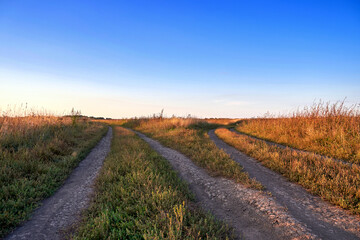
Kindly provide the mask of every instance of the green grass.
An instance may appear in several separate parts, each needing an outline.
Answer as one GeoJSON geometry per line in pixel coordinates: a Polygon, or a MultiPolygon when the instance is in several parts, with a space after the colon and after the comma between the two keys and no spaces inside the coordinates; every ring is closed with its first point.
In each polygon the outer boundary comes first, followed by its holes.
{"type": "Polygon", "coordinates": [[[158,140],[163,144],[179,151],[186,155],[198,165],[206,169],[212,176],[222,176],[240,183],[246,186],[258,189],[263,189],[263,186],[255,180],[250,178],[248,174],[243,169],[239,164],[232,160],[228,154],[221,150],[212,142],[207,133],[208,130],[218,126],[218,124],[201,123],[197,120],[185,119],[146,119],[142,120],[137,119],[136,121],[128,121],[124,126],[131,127],[148,135],[153,138],[158,140]]]}
{"type": "MultiPolygon", "coordinates": [[[[13,129],[9,128],[0,135],[0,142],[1,146],[0,153],[0,237],[4,237],[9,232],[20,223],[28,218],[31,213],[38,205],[39,201],[53,194],[56,190],[64,181],[74,168],[87,154],[96,144],[107,131],[107,127],[102,124],[84,122],[73,125],[60,123],[41,124],[36,127],[32,127],[21,125],[17,123],[13,129]]],[[[14,121],[10,119],[9,122],[14,121]]]]}
{"type": "Polygon", "coordinates": [[[232,238],[232,233],[228,227],[215,220],[208,214],[201,212],[191,200],[192,196],[186,184],[179,179],[168,162],[154,151],[142,140],[126,129],[119,127],[114,127],[114,136],[110,153],[106,159],[96,183],[96,193],[90,208],[86,211],[84,219],[77,232],[74,239],[228,239],[232,238]]]}

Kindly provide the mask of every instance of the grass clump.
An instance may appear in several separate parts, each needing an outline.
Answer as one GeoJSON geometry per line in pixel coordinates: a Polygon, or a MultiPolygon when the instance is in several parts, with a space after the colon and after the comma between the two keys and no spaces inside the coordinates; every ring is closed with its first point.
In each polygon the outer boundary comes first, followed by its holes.
{"type": "Polygon", "coordinates": [[[114,127],[114,136],[110,153],[106,159],[96,183],[96,194],[91,206],[87,211],[83,222],[74,238],[79,239],[231,239],[232,235],[229,228],[214,220],[210,215],[201,213],[191,201],[192,196],[186,184],[179,179],[168,162],[154,151],[142,140],[129,130],[119,127],[114,127]]]}
{"type": "Polygon", "coordinates": [[[183,119],[179,118],[161,119],[151,118],[153,119],[139,119],[135,121],[130,121],[124,126],[130,126],[158,140],[163,144],[179,151],[186,155],[201,167],[205,168],[208,172],[214,176],[221,176],[232,179],[249,187],[259,189],[263,188],[260,183],[253,179],[249,178],[249,176],[240,165],[231,159],[229,155],[222,150],[218,149],[208,136],[207,130],[213,127],[213,124],[203,123],[196,119],[183,119]]]}
{"type": "Polygon", "coordinates": [[[227,129],[222,128],[216,130],[215,133],[226,142],[244,153],[261,161],[263,165],[271,169],[280,173],[292,181],[296,182],[303,186],[315,194],[320,196],[334,204],[351,211],[356,214],[360,214],[360,167],[356,165],[350,166],[346,164],[321,157],[312,153],[302,153],[288,148],[284,149],[276,146],[270,145],[263,140],[259,140],[232,132],[227,129]]]}
{"type": "Polygon", "coordinates": [[[289,116],[284,116],[276,118],[251,119],[241,121],[236,130],[243,133],[251,135],[295,148],[314,152],[331,157],[344,160],[353,163],[360,164],[360,114],[359,105],[355,105],[347,108],[343,102],[338,102],[334,104],[320,102],[310,107],[294,113],[289,116]]]}
{"type": "Polygon", "coordinates": [[[3,237],[24,220],[28,218],[30,214],[38,205],[39,201],[53,194],[58,187],[62,184],[71,171],[86,155],[96,144],[107,131],[107,127],[102,124],[88,122],[84,120],[79,120],[75,126],[72,119],[67,117],[59,117],[37,114],[33,114],[29,116],[15,117],[4,116],[0,118],[0,229],[0,238],[3,237]]]}

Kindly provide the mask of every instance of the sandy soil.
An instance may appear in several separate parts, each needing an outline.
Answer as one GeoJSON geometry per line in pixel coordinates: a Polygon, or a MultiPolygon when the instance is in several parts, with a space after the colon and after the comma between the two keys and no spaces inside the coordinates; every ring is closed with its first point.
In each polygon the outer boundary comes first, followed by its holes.
{"type": "Polygon", "coordinates": [[[108,133],[79,165],[71,174],[60,189],[51,197],[43,201],[41,206],[35,211],[29,221],[25,222],[22,226],[19,227],[5,239],[29,239],[33,240],[52,239],[62,239],[63,231],[80,220],[80,212],[88,206],[91,194],[93,191],[93,183],[102,165],[105,158],[109,152],[112,136],[112,129],[109,127],[108,133]]]}
{"type": "Polygon", "coordinates": [[[310,230],[313,234],[322,239],[360,239],[360,218],[349,213],[349,212],[332,205],[311,194],[299,185],[288,181],[280,175],[263,166],[256,160],[247,156],[225,143],[217,137],[212,129],[209,133],[210,138],[214,141],[217,146],[229,154],[235,161],[240,163],[249,174],[250,176],[255,178],[264,185],[274,198],[277,204],[286,208],[288,213],[299,222],[310,230]]]}

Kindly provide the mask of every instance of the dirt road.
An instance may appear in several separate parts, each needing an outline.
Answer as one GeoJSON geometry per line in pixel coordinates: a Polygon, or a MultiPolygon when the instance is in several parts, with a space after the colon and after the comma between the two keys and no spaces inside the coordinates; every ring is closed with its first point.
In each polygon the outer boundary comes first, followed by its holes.
{"type": "Polygon", "coordinates": [[[62,235],[64,229],[68,228],[73,224],[79,221],[81,211],[88,205],[93,188],[93,184],[98,172],[100,169],[106,156],[110,150],[110,147],[112,135],[112,129],[109,127],[108,133],[79,165],[71,174],[60,189],[51,197],[43,201],[41,206],[35,211],[29,221],[26,222],[12,233],[5,239],[11,240],[16,239],[34,239],[38,240],[61,239],[62,235]]]}
{"type": "Polygon", "coordinates": [[[203,169],[194,164],[191,160],[182,154],[172,149],[165,147],[158,142],[148,137],[141,133],[135,132],[155,150],[161,155],[167,159],[182,179],[186,181],[195,195],[198,203],[204,210],[210,210],[218,219],[222,220],[232,226],[238,238],[255,239],[317,239],[306,226],[287,214],[286,209],[275,202],[273,198],[266,193],[259,191],[246,188],[230,180],[218,177],[212,177],[203,169]]]}
{"type": "Polygon", "coordinates": [[[360,166],[360,164],[354,163],[349,162],[338,159],[337,159],[323,155],[308,151],[304,150],[297,149],[290,147],[274,142],[257,137],[242,133],[233,128],[230,128],[229,130],[237,134],[249,137],[253,139],[260,140],[265,142],[269,145],[278,147],[282,149],[284,149],[288,148],[294,151],[301,153],[310,153],[315,155],[321,158],[322,159],[330,159],[334,161],[342,163],[347,165],[354,166],[352,165],[360,166]]]}
{"type": "Polygon", "coordinates": [[[214,141],[216,145],[230,155],[232,159],[241,164],[251,177],[255,178],[265,186],[266,190],[270,192],[278,204],[286,208],[288,213],[298,221],[309,228],[312,233],[322,239],[343,239],[360,239],[360,218],[351,214],[346,211],[334,206],[311,194],[304,189],[299,185],[288,181],[280,175],[263,166],[256,160],[247,156],[225,143],[217,137],[212,129],[209,133],[210,138],[214,141]]]}

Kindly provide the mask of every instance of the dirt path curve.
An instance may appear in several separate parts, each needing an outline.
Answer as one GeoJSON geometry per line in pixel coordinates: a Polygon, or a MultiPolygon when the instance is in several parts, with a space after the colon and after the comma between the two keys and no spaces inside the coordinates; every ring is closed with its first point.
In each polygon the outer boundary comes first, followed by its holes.
{"type": "Polygon", "coordinates": [[[332,205],[309,193],[299,185],[288,181],[282,176],[261,165],[258,161],[240,152],[236,149],[230,146],[218,138],[212,129],[209,133],[210,138],[214,141],[217,146],[229,154],[235,161],[240,163],[249,174],[263,184],[276,200],[277,203],[288,209],[288,213],[300,222],[306,225],[314,234],[323,239],[360,239],[360,218],[350,214],[346,211],[332,205]]]}
{"type": "Polygon", "coordinates": [[[26,222],[7,237],[6,240],[21,239],[32,239],[37,240],[62,239],[62,231],[79,221],[81,211],[88,205],[93,188],[93,184],[98,172],[102,165],[105,158],[110,150],[112,135],[112,130],[110,126],[107,134],[78,166],[73,171],[63,185],[54,195],[43,201],[41,206],[35,211],[29,221],[26,222]]]}
{"type": "Polygon", "coordinates": [[[250,135],[240,132],[233,128],[231,128],[229,130],[237,134],[249,137],[253,139],[259,140],[263,141],[272,146],[274,146],[278,147],[282,149],[286,149],[287,148],[300,153],[310,153],[315,155],[323,159],[327,158],[328,159],[348,165],[353,166],[353,165],[360,166],[360,164],[348,162],[343,160],[337,159],[323,155],[314,152],[298,149],[294,148],[284,145],[274,142],[267,140],[254,136],[250,135]]]}
{"type": "Polygon", "coordinates": [[[168,160],[174,169],[178,172],[179,176],[189,184],[191,191],[195,194],[197,202],[202,208],[211,212],[219,219],[224,221],[234,228],[235,233],[238,238],[252,239],[257,240],[265,239],[269,240],[274,239],[316,239],[316,236],[312,235],[308,229],[286,213],[285,209],[277,204],[271,196],[264,192],[246,188],[230,180],[218,177],[212,177],[203,169],[194,164],[191,160],[182,154],[172,149],[165,147],[155,140],[148,137],[141,133],[134,131],[156,151],[168,160]]]}

